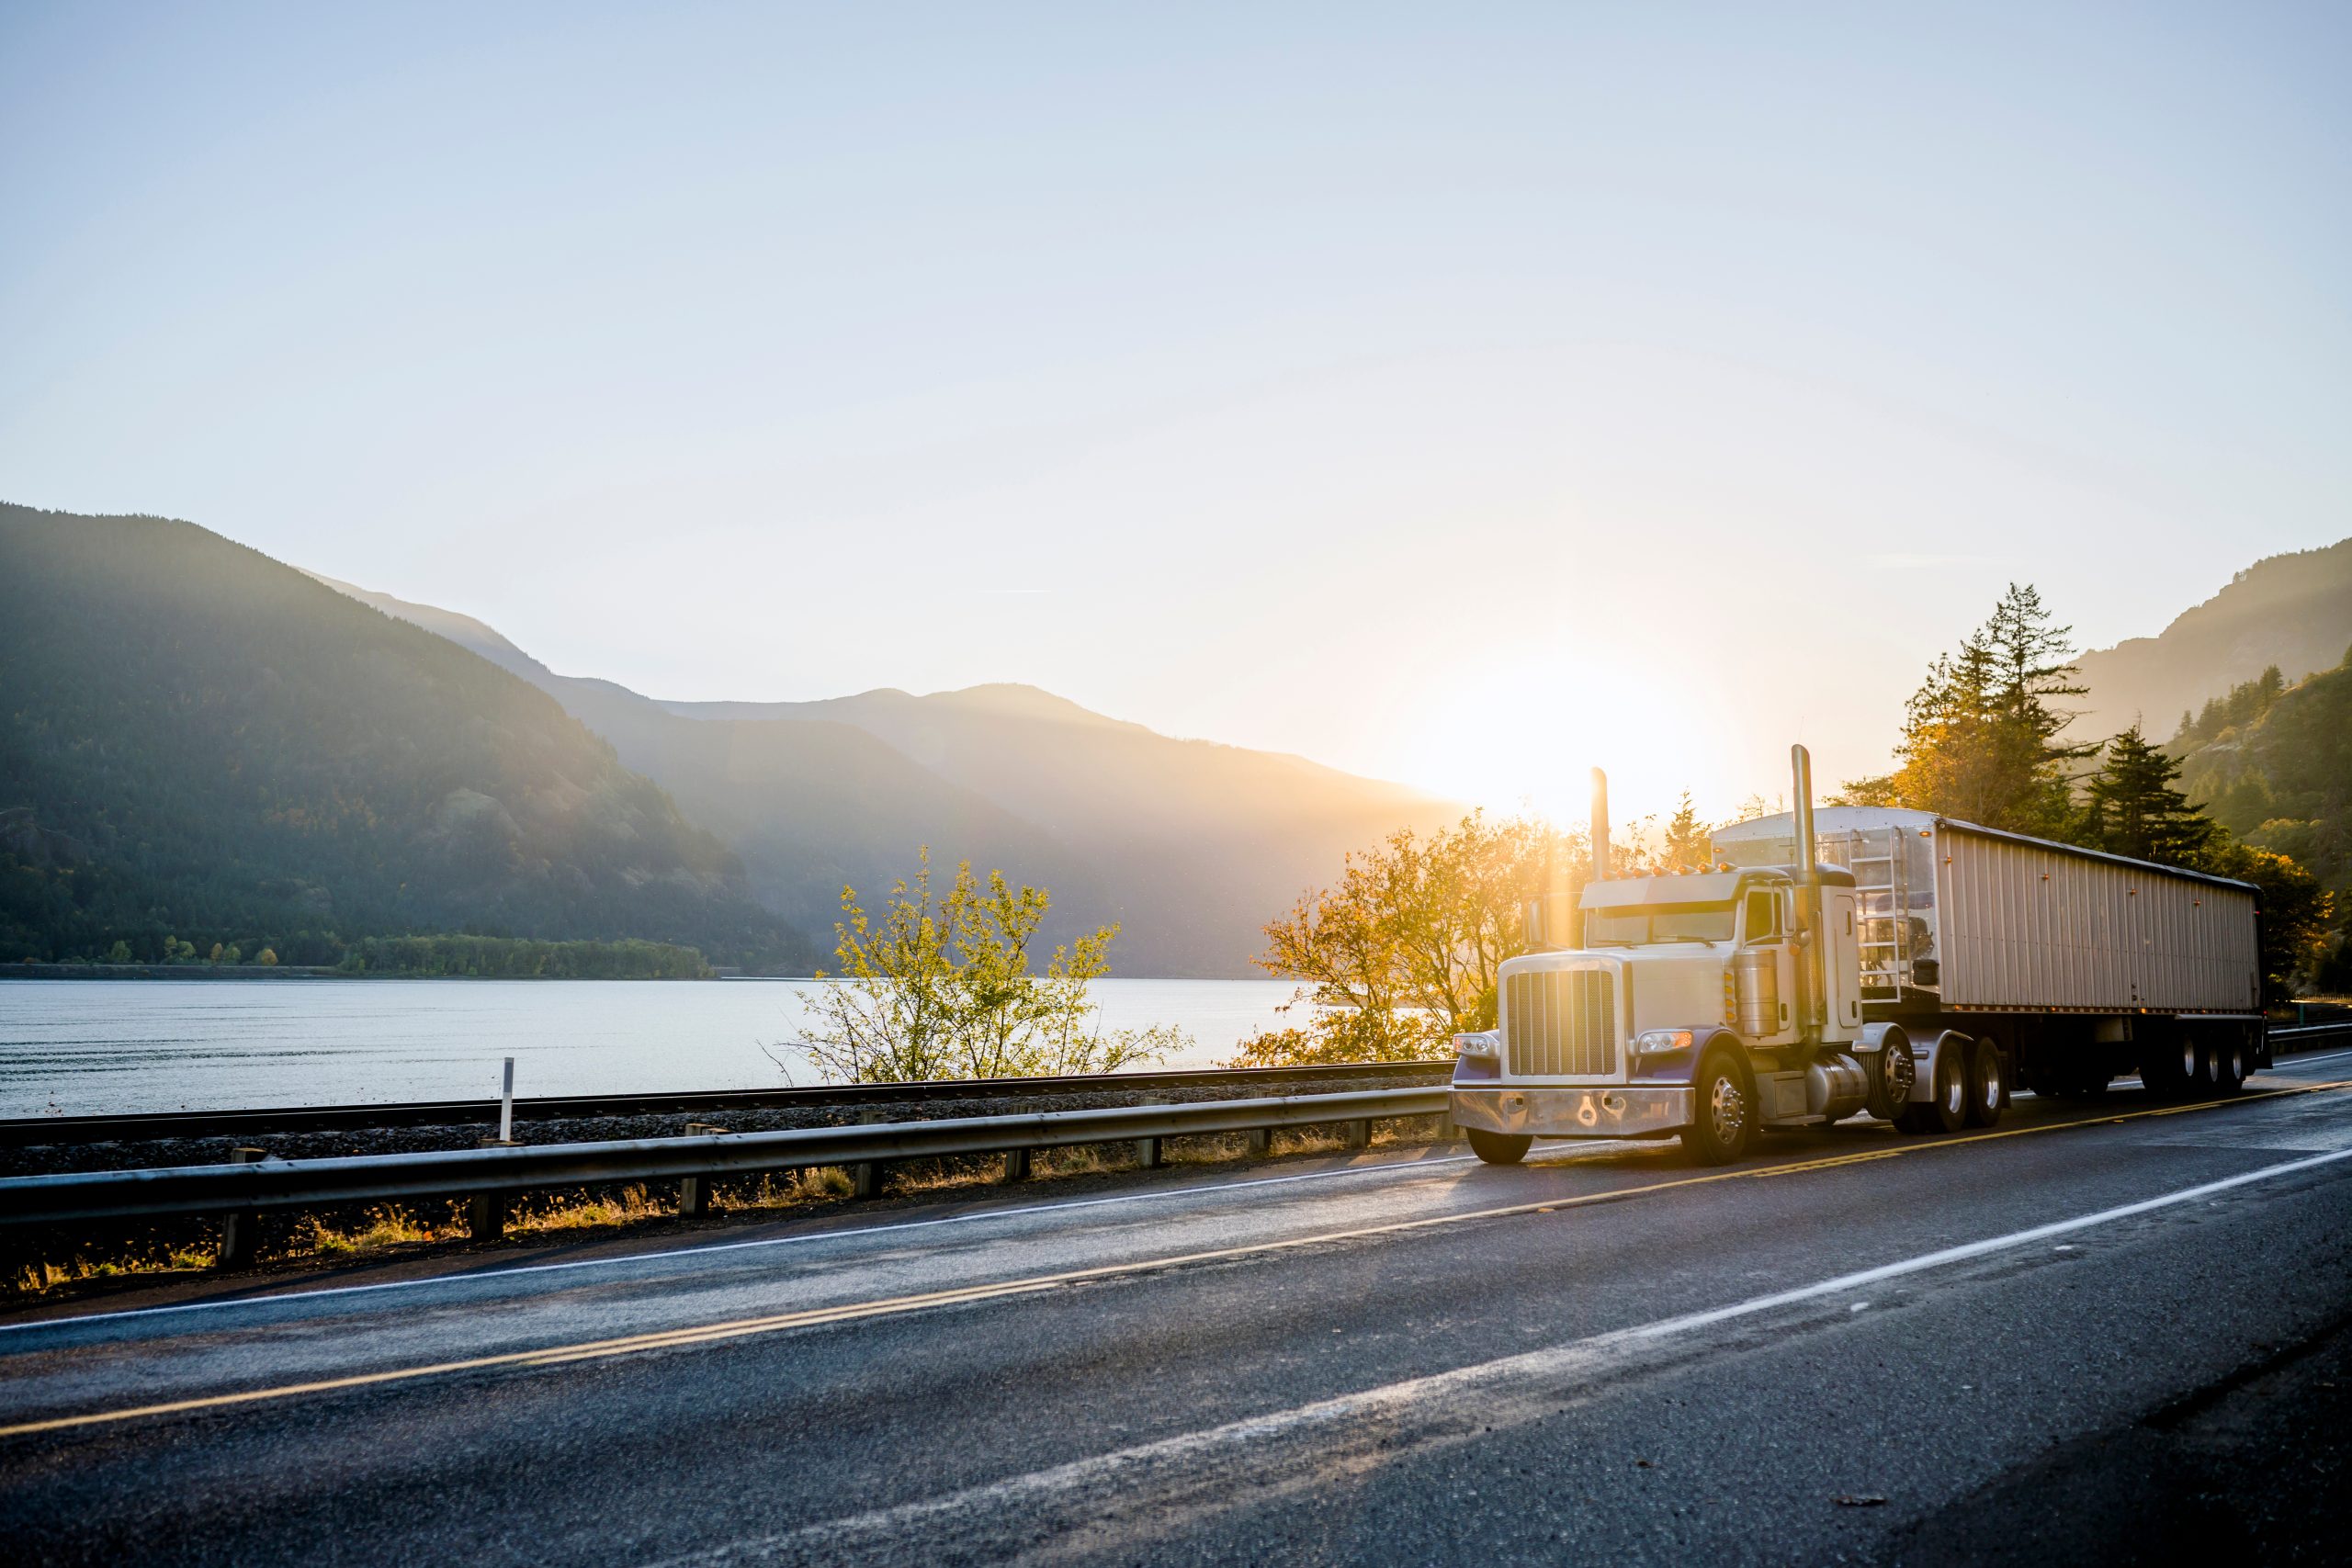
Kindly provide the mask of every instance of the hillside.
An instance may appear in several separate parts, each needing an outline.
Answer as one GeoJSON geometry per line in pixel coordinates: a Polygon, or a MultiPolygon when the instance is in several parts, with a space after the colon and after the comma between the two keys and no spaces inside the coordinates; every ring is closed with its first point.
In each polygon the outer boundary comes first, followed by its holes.
{"type": "Polygon", "coordinates": [[[2119,732],[2140,716],[2150,737],[2171,737],[2181,716],[2275,665],[2290,682],[2335,666],[2352,639],[2352,538],[2329,547],[2265,558],[2239,573],[2215,596],[2178,615],[2157,637],[2136,638],[2081,656],[2077,667],[2089,692],[2073,730],[2077,736],[2101,737],[2119,732]]]}
{"type": "Polygon", "coordinates": [[[0,957],[92,955],[119,939],[142,959],[163,938],[272,946],[287,963],[332,961],[340,943],[368,936],[458,931],[546,939],[636,938],[693,944],[719,964],[800,966],[808,949],[788,925],[753,903],[740,861],[543,693],[447,640],[372,611],[286,567],[189,524],[143,517],[87,517],[0,505],[0,957]]]}
{"type": "Polygon", "coordinates": [[[339,584],[367,603],[451,638],[544,688],[742,855],[762,902],[811,930],[827,929],[842,883],[873,891],[907,871],[918,843],[946,863],[961,857],[1054,890],[1053,941],[1109,919],[1123,925],[1113,958],[1119,973],[1181,976],[1248,976],[1265,924],[1306,888],[1330,881],[1349,851],[1368,847],[1401,826],[1428,827],[1460,815],[1460,807],[1284,755],[1169,737],[1099,715],[1034,687],[999,685],[921,696],[888,690],[808,703],[662,703],[606,682],[557,675],[479,620],[339,584]]]}
{"type": "Polygon", "coordinates": [[[2233,833],[2300,861],[2339,896],[2339,904],[2352,911],[2352,650],[2338,664],[2291,685],[2259,678],[2238,688],[2165,749],[2182,760],[2181,787],[2233,833]]]}

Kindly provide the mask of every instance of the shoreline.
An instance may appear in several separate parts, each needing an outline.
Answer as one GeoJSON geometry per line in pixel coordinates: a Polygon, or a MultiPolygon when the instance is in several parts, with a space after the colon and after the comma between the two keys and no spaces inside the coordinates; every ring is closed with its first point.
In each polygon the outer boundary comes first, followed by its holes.
{"type": "Polygon", "coordinates": [[[805,978],[808,976],[746,976],[721,971],[707,976],[456,976],[373,971],[350,972],[334,966],[263,965],[62,964],[0,964],[0,980],[203,980],[207,981],[263,980],[408,981],[545,980],[625,980],[690,984],[727,978],[805,978]]]}

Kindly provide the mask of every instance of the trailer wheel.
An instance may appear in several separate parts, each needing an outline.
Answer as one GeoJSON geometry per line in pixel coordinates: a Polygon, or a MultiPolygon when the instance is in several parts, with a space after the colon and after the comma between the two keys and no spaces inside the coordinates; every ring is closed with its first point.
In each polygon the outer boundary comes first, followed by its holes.
{"type": "Polygon", "coordinates": [[[1973,1043],[1967,1053],[1965,1122],[1969,1126],[1991,1128],[2000,1121],[2005,1096],[2006,1071],[2000,1048],[1992,1039],[1978,1039],[1973,1043]]]}
{"type": "Polygon", "coordinates": [[[2226,1042],[2213,1042],[2213,1062],[2222,1079],[2212,1089],[2232,1097],[2246,1085],[2246,1077],[2251,1077],[2251,1051],[2246,1051],[2246,1033],[2233,1029],[2226,1042]]]}
{"type": "Polygon", "coordinates": [[[1747,1154],[1756,1138],[1760,1119],[1756,1085],[1745,1064],[1732,1052],[1717,1048],[1703,1058],[1695,1080],[1696,1102],[1693,1123],[1679,1134],[1685,1149],[1698,1163],[1711,1165],[1725,1164],[1747,1154]]]}
{"type": "Polygon", "coordinates": [[[1522,1160],[1532,1145],[1532,1138],[1527,1134],[1508,1134],[1474,1127],[1464,1128],[1472,1150],[1482,1162],[1503,1166],[1516,1165],[1522,1160]]]}
{"type": "Polygon", "coordinates": [[[2167,1038],[2152,1038],[2146,1043],[2141,1055],[2141,1080],[2151,1096],[2159,1100],[2184,1099],[2198,1087],[2200,1063],[2197,1043],[2188,1031],[2172,1031],[2167,1038]]]}

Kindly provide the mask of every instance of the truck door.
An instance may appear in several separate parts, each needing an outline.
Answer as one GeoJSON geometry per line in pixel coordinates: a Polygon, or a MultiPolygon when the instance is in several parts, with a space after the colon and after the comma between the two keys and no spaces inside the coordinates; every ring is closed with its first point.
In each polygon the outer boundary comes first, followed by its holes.
{"type": "Polygon", "coordinates": [[[1861,1026],[1860,955],[1857,896],[1850,888],[1826,888],[1823,902],[1825,931],[1824,964],[1826,974],[1826,1039],[1852,1040],[1861,1026]]]}

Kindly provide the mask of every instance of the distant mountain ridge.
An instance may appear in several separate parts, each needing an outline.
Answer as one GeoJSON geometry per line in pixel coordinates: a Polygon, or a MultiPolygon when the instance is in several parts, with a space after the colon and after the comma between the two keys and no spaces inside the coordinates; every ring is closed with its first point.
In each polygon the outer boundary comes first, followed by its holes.
{"type": "Polygon", "coordinates": [[[302,952],[365,937],[459,931],[555,940],[637,938],[695,946],[718,964],[805,969],[810,952],[797,931],[754,902],[740,860],[542,692],[443,638],[352,602],[294,570],[188,523],[149,517],[74,515],[0,503],[0,953],[17,957],[66,957],[125,939],[137,958],[160,937],[276,944],[287,963],[333,961],[302,952]]]}
{"type": "Polygon", "coordinates": [[[1466,809],[1401,786],[1356,777],[1295,756],[1166,737],[1027,685],[998,684],[921,696],[891,689],[803,703],[662,702],[604,681],[559,675],[478,619],[322,579],[369,604],[448,637],[545,689],[742,855],[761,901],[812,932],[830,932],[843,883],[874,896],[911,869],[917,845],[929,844],[937,864],[963,858],[1054,891],[1048,939],[1059,942],[1108,919],[1123,925],[1112,956],[1119,972],[1182,977],[1250,976],[1264,926],[1304,890],[1329,882],[1348,854],[1403,828],[1430,829],[1466,809]]]}
{"type": "Polygon", "coordinates": [[[2241,571],[2213,597],[2177,616],[2160,634],[2084,654],[2076,664],[2089,694],[2072,732],[2086,739],[2120,733],[2139,717],[2151,739],[2166,739],[2178,729],[2180,717],[2276,664],[2290,683],[2336,667],[2352,643],[2352,538],[2324,547],[2267,558],[2241,571]]]}

